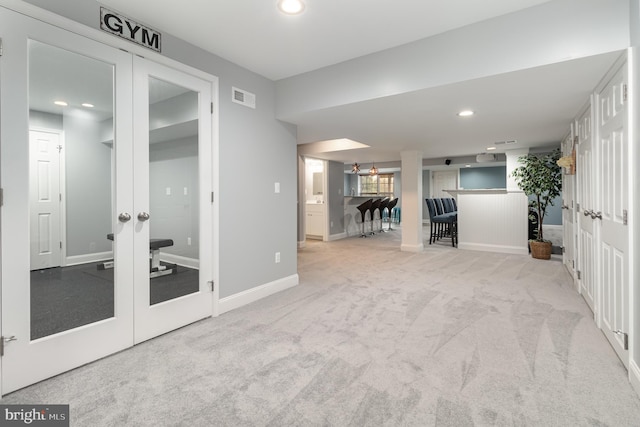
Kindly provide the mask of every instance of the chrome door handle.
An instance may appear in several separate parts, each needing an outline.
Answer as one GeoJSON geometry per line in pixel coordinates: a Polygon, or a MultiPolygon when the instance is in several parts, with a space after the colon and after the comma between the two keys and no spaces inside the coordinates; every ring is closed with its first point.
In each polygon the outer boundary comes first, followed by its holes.
{"type": "Polygon", "coordinates": [[[147,221],[150,217],[150,215],[148,213],[144,212],[140,212],[137,217],[141,221],[147,221]]]}
{"type": "Polygon", "coordinates": [[[587,209],[585,209],[583,213],[585,217],[590,216],[592,216],[590,215],[594,212],[587,209]]]}
{"type": "Polygon", "coordinates": [[[119,221],[124,223],[129,221],[131,219],[131,215],[125,212],[121,213],[120,213],[118,217],[119,221]]]}
{"type": "Polygon", "coordinates": [[[598,212],[597,213],[592,211],[591,214],[591,218],[594,219],[598,219],[602,220],[602,213],[600,211],[598,212]]]}
{"type": "Polygon", "coordinates": [[[563,204],[561,207],[561,209],[569,209],[569,206],[563,204]]]}

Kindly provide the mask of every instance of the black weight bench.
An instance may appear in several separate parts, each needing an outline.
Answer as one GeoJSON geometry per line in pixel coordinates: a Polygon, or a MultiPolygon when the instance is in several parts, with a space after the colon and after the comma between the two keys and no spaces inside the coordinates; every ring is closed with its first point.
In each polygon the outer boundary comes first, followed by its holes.
{"type": "MultiPolygon", "coordinates": [[[[177,274],[177,265],[169,263],[160,263],[160,248],[173,246],[174,243],[172,239],[150,239],[150,245],[149,243],[150,253],[149,257],[150,261],[150,278],[153,278],[171,274],[177,274]]],[[[113,268],[114,262],[110,260],[101,263],[97,265],[98,270],[103,270],[113,268]]],[[[113,242],[114,238],[113,233],[108,233],[107,238],[113,242]]]]}

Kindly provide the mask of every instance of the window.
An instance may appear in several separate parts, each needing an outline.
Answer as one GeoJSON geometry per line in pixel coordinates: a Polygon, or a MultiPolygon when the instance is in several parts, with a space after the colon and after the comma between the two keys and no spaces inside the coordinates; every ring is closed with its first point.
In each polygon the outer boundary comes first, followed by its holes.
{"type": "Polygon", "coordinates": [[[394,174],[379,174],[377,175],[363,175],[359,176],[360,194],[363,195],[383,195],[392,197],[394,193],[394,174]]]}

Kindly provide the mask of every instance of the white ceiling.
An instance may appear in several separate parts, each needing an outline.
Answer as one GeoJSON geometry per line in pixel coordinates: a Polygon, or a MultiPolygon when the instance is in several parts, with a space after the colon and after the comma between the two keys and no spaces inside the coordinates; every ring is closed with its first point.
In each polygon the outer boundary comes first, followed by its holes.
{"type": "Polygon", "coordinates": [[[99,0],[111,8],[159,30],[171,34],[272,80],[277,80],[396,46],[543,3],[550,0],[305,0],[306,10],[299,16],[287,16],[278,12],[275,0],[99,0]]]}
{"type": "MultiPolygon", "coordinates": [[[[497,141],[518,140],[518,147],[538,147],[557,143],[569,132],[569,123],[586,101],[589,94],[619,55],[611,53],[520,71],[332,108],[290,115],[287,119],[298,126],[298,144],[346,138],[366,144],[372,148],[315,153],[315,157],[348,163],[398,161],[402,150],[419,150],[426,159],[476,155],[497,141]],[[464,119],[455,116],[461,104],[476,110],[476,116],[464,119]]],[[[173,35],[273,80],[281,79],[403,44],[549,1],[541,0],[306,0],[306,11],[300,16],[285,16],[277,12],[275,0],[100,0],[104,5],[157,29],[173,35]]]]}

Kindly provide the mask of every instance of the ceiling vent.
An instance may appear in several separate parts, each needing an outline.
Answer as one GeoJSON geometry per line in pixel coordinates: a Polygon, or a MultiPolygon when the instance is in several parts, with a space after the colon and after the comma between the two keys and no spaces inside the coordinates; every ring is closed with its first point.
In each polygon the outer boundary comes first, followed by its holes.
{"type": "Polygon", "coordinates": [[[479,163],[483,163],[492,162],[496,161],[496,158],[495,154],[483,153],[476,155],[476,161],[479,163]]]}
{"type": "Polygon", "coordinates": [[[239,89],[235,87],[232,87],[232,101],[239,104],[255,109],[256,103],[256,98],[255,94],[249,92],[244,90],[239,89]]]}

